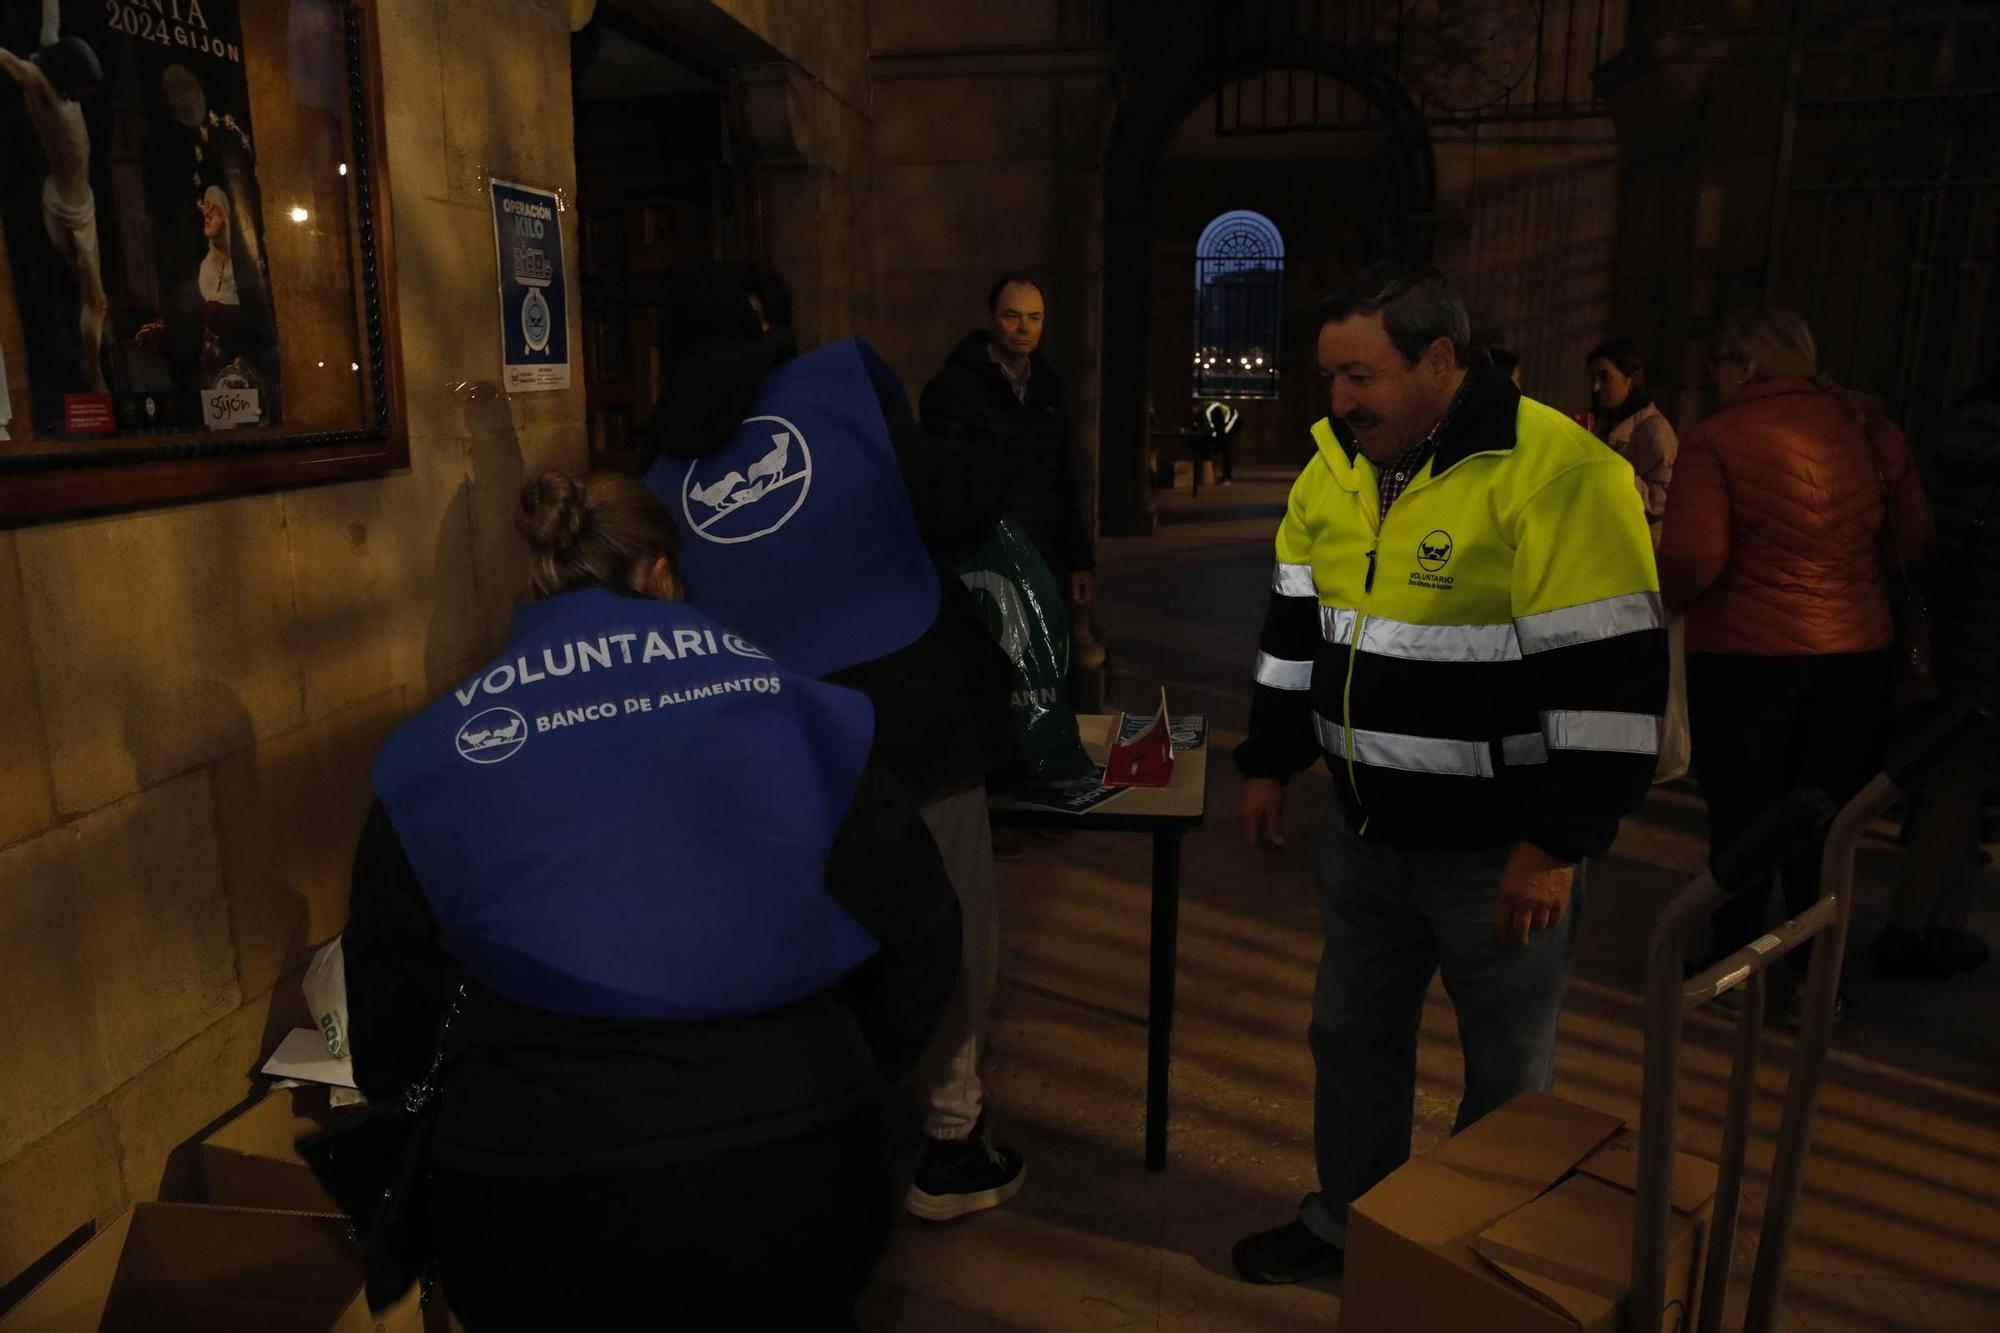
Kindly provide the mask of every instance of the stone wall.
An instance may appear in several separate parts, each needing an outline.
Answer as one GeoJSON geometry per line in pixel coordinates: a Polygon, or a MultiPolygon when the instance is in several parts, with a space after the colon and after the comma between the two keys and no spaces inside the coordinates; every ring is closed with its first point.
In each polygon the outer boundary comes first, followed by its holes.
{"type": "Polygon", "coordinates": [[[382,737],[496,646],[525,581],[510,512],[530,470],[584,462],[582,374],[571,391],[509,398],[500,392],[494,239],[483,183],[489,174],[574,192],[566,6],[559,0],[380,0],[379,12],[410,429],[410,468],[381,479],[0,531],[0,1014],[0,1286],[80,1227],[114,1217],[128,1202],[190,1190],[188,1145],[245,1099],[259,1058],[305,1015],[297,979],[312,949],[342,928],[352,844],[369,800],[367,768],[382,737]]]}
{"type": "Polygon", "coordinates": [[[1551,126],[1514,126],[1501,142],[1441,138],[1435,144],[1440,202],[1433,262],[1460,288],[1472,313],[1475,334],[1495,339],[1521,355],[1523,391],[1570,414],[1589,407],[1584,358],[1593,347],[1613,336],[1632,336],[1621,326],[1617,300],[1621,171],[1618,146],[1608,121],[1576,121],[1551,126]]]}
{"type": "Polygon", "coordinates": [[[1102,141],[1113,110],[1113,51],[1087,40],[1074,4],[1045,0],[998,6],[979,0],[874,0],[869,9],[873,111],[871,200],[868,211],[873,307],[861,328],[905,380],[914,399],[962,335],[986,323],[985,297],[996,274],[1025,269],[1044,287],[1049,312],[1042,349],[1065,386],[1085,512],[1095,514],[1103,235],[1102,141]]]}
{"type": "Polygon", "coordinates": [[[1611,63],[1598,77],[1624,152],[1616,303],[1621,327],[1646,350],[1653,398],[1685,430],[1707,407],[1705,358],[1721,319],[1738,306],[1759,301],[1764,294],[1778,134],[1783,104],[1785,44],[1775,4],[1723,6],[1765,12],[1764,28],[1701,30],[1667,34],[1611,63]]]}
{"type": "MultiPolygon", "coordinates": [[[[738,53],[739,149],[749,161],[761,216],[753,220],[752,248],[787,278],[796,299],[794,324],[804,347],[850,335],[869,322],[872,291],[864,233],[870,178],[868,147],[871,111],[868,65],[868,10],[864,0],[712,0],[715,13],[702,21],[713,30],[716,17],[726,18],[734,33],[716,33],[722,50],[738,53]],[[763,45],[766,56],[751,53],[751,42],[763,45]]],[[[661,6],[672,17],[692,22],[691,0],[661,6]]]]}

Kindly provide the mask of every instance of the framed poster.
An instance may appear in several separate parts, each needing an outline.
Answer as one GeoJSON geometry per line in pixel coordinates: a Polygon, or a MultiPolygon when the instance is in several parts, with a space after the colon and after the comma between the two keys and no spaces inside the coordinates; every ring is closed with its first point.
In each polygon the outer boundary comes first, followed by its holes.
{"type": "Polygon", "coordinates": [[[32,0],[0,10],[0,335],[6,390],[0,411],[0,522],[379,473],[406,461],[393,304],[393,266],[372,13],[363,0],[32,0]]]}
{"type": "Polygon", "coordinates": [[[561,230],[562,202],[555,192],[494,179],[490,183],[499,265],[504,388],[509,393],[568,389],[571,379],[566,281],[561,230]]]}

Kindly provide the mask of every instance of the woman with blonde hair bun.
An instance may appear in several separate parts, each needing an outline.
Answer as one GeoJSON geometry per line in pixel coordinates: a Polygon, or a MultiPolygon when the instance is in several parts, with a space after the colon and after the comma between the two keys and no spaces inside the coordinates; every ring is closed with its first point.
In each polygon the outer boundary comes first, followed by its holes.
{"type": "MultiPolygon", "coordinates": [[[[1684,613],[1693,765],[1707,802],[1711,850],[1724,849],[1795,785],[1814,784],[1845,801],[1877,766],[1888,720],[1896,632],[1890,581],[1929,552],[1932,520],[1909,447],[1874,399],[1840,388],[1819,370],[1813,332],[1789,310],[1754,306],[1724,320],[1708,364],[1722,406],[1687,434],[1678,453],[1657,562],[1667,611],[1684,613]]],[[[1769,886],[1738,895],[1715,916],[1714,954],[1731,953],[1763,933],[1769,886]]],[[[1818,897],[1819,848],[1812,846],[1780,869],[1788,916],[1802,911],[1818,897]]]]}
{"type": "Polygon", "coordinates": [[[356,1081],[374,1103],[405,1096],[441,1053],[421,1214],[452,1311],[470,1331],[505,1328],[852,1328],[852,1308],[886,1242],[891,1196],[879,1096],[918,1061],[952,991],[958,966],[959,909],[935,846],[909,797],[872,757],[873,711],[864,695],[796,675],[679,597],[679,551],[665,503],[630,476],[544,472],[524,485],[515,522],[528,544],[535,602],[517,611],[505,650],[393,735],[375,762],[376,801],[357,852],[345,953],[356,1081]]]}

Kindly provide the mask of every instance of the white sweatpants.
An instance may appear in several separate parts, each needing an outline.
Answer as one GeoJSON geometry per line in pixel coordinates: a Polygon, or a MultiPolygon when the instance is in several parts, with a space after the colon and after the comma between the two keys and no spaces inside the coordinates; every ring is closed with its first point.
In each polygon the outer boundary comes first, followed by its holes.
{"type": "Polygon", "coordinates": [[[933,836],[960,902],[962,919],[962,959],[958,981],[948,1007],[917,1070],[916,1080],[927,1138],[958,1141],[969,1137],[982,1111],[983,1092],[979,1069],[997,977],[998,954],[995,868],[985,790],[978,788],[934,799],[919,810],[933,836]]]}

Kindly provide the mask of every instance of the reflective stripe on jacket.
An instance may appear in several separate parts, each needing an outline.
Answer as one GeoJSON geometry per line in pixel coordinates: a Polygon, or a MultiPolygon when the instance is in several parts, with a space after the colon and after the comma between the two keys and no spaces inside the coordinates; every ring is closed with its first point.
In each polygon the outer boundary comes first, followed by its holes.
{"type": "Polygon", "coordinates": [[[1628,466],[1565,416],[1521,396],[1502,376],[1477,372],[1434,455],[1380,522],[1376,469],[1343,426],[1322,419],[1312,430],[1319,452],[1296,481],[1277,539],[1277,569],[1259,657],[1250,733],[1237,757],[1248,776],[1287,778],[1324,751],[1352,825],[1397,846],[1470,848],[1526,840],[1571,860],[1605,852],[1621,817],[1642,799],[1650,782],[1667,682],[1666,642],[1647,521],[1628,466]]]}

